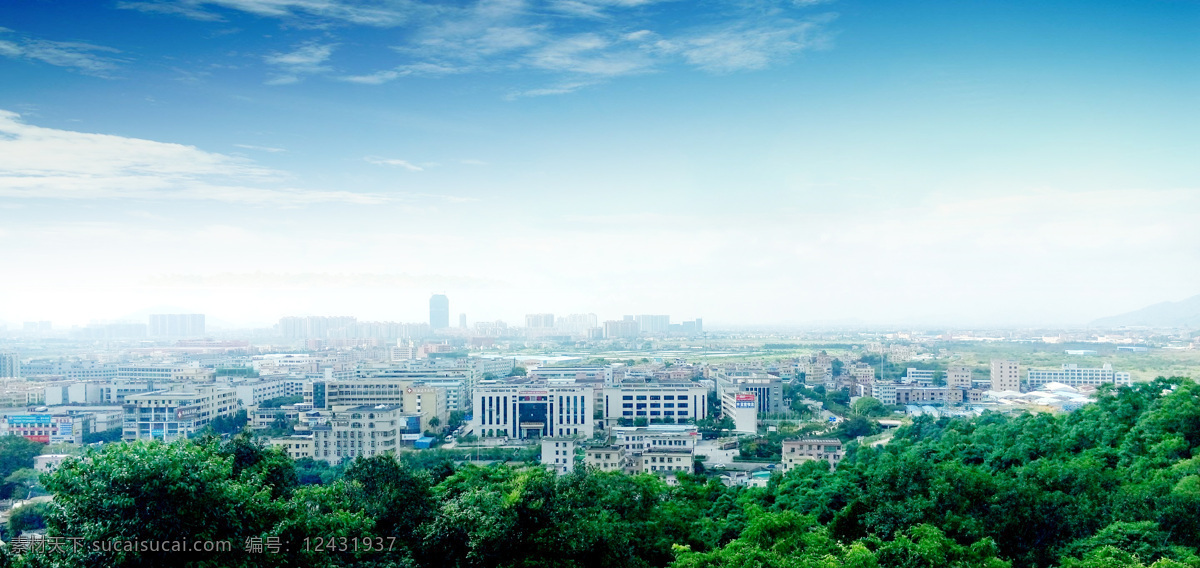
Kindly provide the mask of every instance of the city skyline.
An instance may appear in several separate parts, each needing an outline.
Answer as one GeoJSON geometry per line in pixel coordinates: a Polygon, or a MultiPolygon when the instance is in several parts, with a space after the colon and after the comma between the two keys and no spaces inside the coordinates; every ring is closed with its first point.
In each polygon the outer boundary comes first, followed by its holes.
{"type": "Polygon", "coordinates": [[[1195,24],[1200,14],[1195,3],[871,3],[853,0],[726,3],[495,1],[455,5],[237,0],[70,3],[71,18],[43,3],[17,3],[0,16],[0,263],[12,277],[0,282],[0,319],[11,325],[34,318],[81,324],[169,305],[240,325],[262,324],[294,312],[418,322],[429,290],[445,291],[472,320],[520,321],[524,313],[692,313],[718,325],[811,325],[823,322],[973,326],[1074,325],[1200,292],[1200,206],[1195,24]]]}

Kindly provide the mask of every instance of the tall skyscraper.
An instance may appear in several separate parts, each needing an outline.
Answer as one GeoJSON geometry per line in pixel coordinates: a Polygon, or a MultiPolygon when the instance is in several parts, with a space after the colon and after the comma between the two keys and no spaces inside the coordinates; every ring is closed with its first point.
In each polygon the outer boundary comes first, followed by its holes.
{"type": "Polygon", "coordinates": [[[465,313],[459,313],[459,328],[463,329],[467,329],[467,317],[465,313]]]}
{"type": "Polygon", "coordinates": [[[149,318],[148,332],[151,337],[168,338],[186,338],[201,337],[205,335],[205,316],[201,314],[151,314],[149,318]]]}
{"type": "Polygon", "coordinates": [[[440,294],[436,294],[431,297],[429,304],[430,308],[430,318],[429,320],[430,326],[434,331],[444,329],[449,327],[449,304],[447,296],[440,294]]]}

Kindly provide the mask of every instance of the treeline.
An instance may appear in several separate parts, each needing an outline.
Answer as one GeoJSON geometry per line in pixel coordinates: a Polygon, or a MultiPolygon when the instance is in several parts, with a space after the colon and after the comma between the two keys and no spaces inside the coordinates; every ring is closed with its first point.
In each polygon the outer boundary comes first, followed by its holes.
{"type": "Polygon", "coordinates": [[[906,567],[1030,567],[1099,568],[1200,566],[1200,388],[1189,380],[1160,380],[1101,394],[1098,402],[1069,415],[986,415],[972,420],[919,419],[883,447],[851,447],[837,471],[815,461],[773,478],[766,488],[726,487],[713,478],[680,474],[670,486],[662,478],[583,471],[558,477],[537,465],[454,466],[446,459],[415,462],[411,457],[362,459],[322,471],[299,471],[294,462],[242,435],[222,444],[216,437],[193,442],[108,444],[42,478],[55,500],[43,522],[51,538],[77,537],[81,542],[211,540],[233,543],[232,550],[218,552],[65,550],[16,553],[6,546],[0,566],[59,566],[650,567],[703,568],[906,567]]]}

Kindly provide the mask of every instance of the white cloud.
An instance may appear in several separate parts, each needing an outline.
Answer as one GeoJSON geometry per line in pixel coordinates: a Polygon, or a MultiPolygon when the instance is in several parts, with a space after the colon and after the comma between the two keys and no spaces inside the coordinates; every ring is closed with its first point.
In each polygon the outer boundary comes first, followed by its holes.
{"type": "Polygon", "coordinates": [[[711,72],[723,72],[762,69],[787,58],[801,51],[824,45],[827,40],[822,34],[820,24],[812,21],[806,21],[764,26],[753,26],[739,25],[677,39],[663,39],[654,43],[653,47],[663,53],[680,55],[687,63],[711,72]]]}
{"type": "Polygon", "coordinates": [[[367,162],[378,165],[398,166],[413,172],[425,171],[423,167],[411,163],[405,160],[397,159],[388,159],[370,156],[365,158],[364,158],[367,162]]]}
{"type": "Polygon", "coordinates": [[[331,69],[324,64],[329,60],[336,45],[310,43],[298,47],[290,52],[273,54],[263,57],[266,63],[279,67],[283,73],[267,81],[268,85],[285,85],[299,82],[301,76],[327,72],[331,69]]]}
{"type": "Polygon", "coordinates": [[[126,3],[121,6],[146,11],[171,11],[189,17],[210,18],[218,7],[262,16],[313,23],[404,26],[403,43],[391,47],[404,60],[387,68],[333,72],[328,63],[336,44],[309,43],[288,52],[269,55],[264,60],[279,69],[266,84],[283,85],[298,83],[308,75],[327,74],[345,82],[377,86],[407,77],[425,77],[467,73],[507,73],[529,71],[552,74],[546,85],[517,91],[508,98],[569,93],[604,80],[654,71],[678,62],[712,73],[761,69],[786,62],[801,51],[822,47],[829,41],[823,30],[829,19],[806,10],[819,0],[760,0],[720,4],[715,10],[721,24],[714,26],[712,18],[672,13],[671,19],[655,24],[656,6],[671,0],[478,0],[455,4],[399,0],[382,0],[365,4],[338,0],[166,0],[126,3]]]}
{"type": "MultiPolygon", "coordinates": [[[[108,78],[111,72],[117,70],[120,60],[112,56],[121,52],[113,48],[82,42],[71,42],[53,41],[21,37],[10,40],[0,40],[0,56],[36,61],[60,67],[70,68],[85,74],[108,78]]],[[[0,33],[12,33],[7,29],[0,29],[0,33]]]]}
{"type": "Polygon", "coordinates": [[[287,150],[280,148],[243,144],[234,144],[235,147],[252,150],[261,151],[272,153],[281,153],[287,150]]]}
{"type": "Polygon", "coordinates": [[[220,20],[220,15],[213,12],[212,8],[222,8],[250,13],[258,16],[293,19],[302,18],[319,18],[343,23],[382,27],[396,26],[405,23],[413,12],[424,8],[420,3],[401,0],[365,3],[334,0],[156,0],[158,1],[120,2],[118,7],[146,12],[172,14],[200,20],[220,20]]]}
{"type": "Polygon", "coordinates": [[[281,185],[288,177],[285,173],[260,166],[249,160],[201,150],[192,146],[110,135],[85,133],[32,126],[24,123],[16,113],[0,110],[0,196],[11,198],[42,199],[110,199],[114,198],[208,200],[249,204],[299,205],[326,202],[374,204],[396,201],[396,197],[367,193],[297,189],[281,185]]]}

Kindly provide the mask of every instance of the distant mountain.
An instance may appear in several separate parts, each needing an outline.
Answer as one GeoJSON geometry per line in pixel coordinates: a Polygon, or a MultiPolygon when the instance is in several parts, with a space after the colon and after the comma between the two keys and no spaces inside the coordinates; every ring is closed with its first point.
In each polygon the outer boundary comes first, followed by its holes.
{"type": "Polygon", "coordinates": [[[1181,327],[1200,328],[1200,294],[1178,302],[1163,302],[1123,314],[1099,319],[1091,322],[1091,326],[1098,327],[1141,326],[1162,328],[1169,327],[1181,327]]]}

